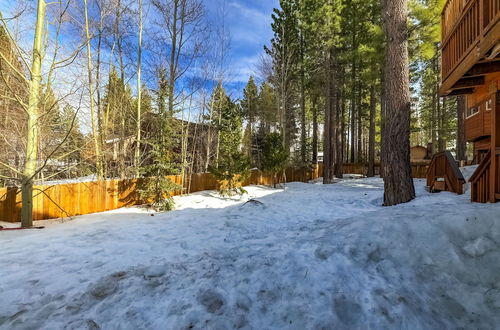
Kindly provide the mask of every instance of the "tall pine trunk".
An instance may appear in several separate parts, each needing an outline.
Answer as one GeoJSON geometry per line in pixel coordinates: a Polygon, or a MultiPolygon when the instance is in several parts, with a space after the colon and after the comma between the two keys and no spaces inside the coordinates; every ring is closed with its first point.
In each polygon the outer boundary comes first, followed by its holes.
{"type": "Polygon", "coordinates": [[[301,159],[302,165],[306,165],[306,145],[307,141],[306,126],[306,107],[305,84],[305,70],[304,65],[305,67],[304,50],[305,44],[303,35],[301,35],[300,40],[300,59],[301,63],[300,76],[300,97],[301,117],[300,122],[301,120],[301,159]]]}
{"type": "Polygon", "coordinates": [[[312,100],[312,132],[312,163],[317,165],[318,161],[318,113],[317,108],[318,100],[317,102],[318,97],[314,96],[312,100]]]}
{"type": "Polygon", "coordinates": [[[410,154],[410,102],[408,56],[407,0],[385,0],[382,11],[383,25],[386,41],[386,52],[384,80],[385,89],[385,113],[384,138],[382,148],[382,155],[384,159],[384,206],[390,206],[410,201],[415,198],[415,191],[411,175],[410,154]]]}
{"type": "Polygon", "coordinates": [[[341,136],[342,132],[341,125],[342,120],[341,113],[341,88],[339,84],[339,70],[340,64],[335,60],[334,74],[336,78],[335,79],[334,93],[335,99],[334,127],[332,139],[333,139],[334,151],[333,149],[335,159],[334,170],[334,176],[340,179],[343,175],[342,146],[341,140],[341,136]]]}
{"type": "Polygon", "coordinates": [[[357,144],[356,151],[357,162],[360,162],[363,158],[363,145],[362,140],[363,136],[362,117],[362,87],[359,85],[357,89],[357,135],[356,140],[357,144]]]}
{"type": "Polygon", "coordinates": [[[335,160],[334,149],[334,131],[335,123],[334,104],[335,76],[333,70],[335,58],[333,48],[328,51],[326,62],[327,68],[326,91],[325,114],[324,141],[324,158],[323,183],[328,184],[333,183],[334,175],[334,164],[335,160]]]}
{"type": "Polygon", "coordinates": [[[27,228],[32,227],[33,221],[33,183],[37,168],[37,156],[39,139],[38,135],[39,123],[38,124],[41,76],[42,56],[43,33],[45,16],[45,9],[46,5],[45,0],[38,0],[37,16],[33,48],[33,56],[31,70],[31,77],[29,95],[29,101],[27,111],[27,119],[26,154],[21,191],[22,195],[21,222],[22,227],[27,228]]]}
{"type": "Polygon", "coordinates": [[[375,128],[376,102],[375,87],[373,84],[370,88],[370,125],[369,129],[368,158],[368,171],[367,176],[372,178],[375,174],[375,133],[376,135],[375,128]]]}
{"type": "Polygon", "coordinates": [[[336,160],[341,164],[338,168],[338,173],[336,173],[337,178],[343,178],[343,165],[345,162],[347,157],[346,146],[346,123],[345,118],[346,114],[345,99],[345,71],[342,65],[340,67],[340,81],[339,85],[340,93],[339,99],[340,105],[340,130],[339,135],[340,133],[340,138],[338,146],[340,157],[336,160]]]}

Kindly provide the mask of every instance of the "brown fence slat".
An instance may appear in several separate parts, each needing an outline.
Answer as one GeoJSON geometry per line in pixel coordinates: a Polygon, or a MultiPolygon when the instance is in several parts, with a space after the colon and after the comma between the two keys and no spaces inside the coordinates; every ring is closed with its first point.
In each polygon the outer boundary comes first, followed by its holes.
{"type": "MultiPolygon", "coordinates": [[[[144,183],[144,179],[127,179],[125,180],[110,180],[99,182],[86,182],[48,186],[44,185],[34,187],[34,207],[33,214],[35,220],[47,219],[95,213],[129,206],[143,204],[148,201],[142,201],[138,190],[144,183]]],[[[12,222],[20,221],[21,195],[19,188],[0,188],[0,220],[12,222]]],[[[177,195],[184,193],[216,189],[217,182],[211,173],[198,173],[189,175],[184,178],[177,176],[169,177],[175,182],[183,185],[184,189],[174,193],[177,195]]],[[[311,168],[288,168],[285,172],[287,182],[298,181],[306,182],[322,176],[324,165],[320,164],[311,168]]],[[[252,170],[251,174],[245,184],[266,185],[271,185],[273,181],[272,175],[258,170],[252,170]]],[[[365,175],[368,167],[363,164],[344,164],[344,173],[359,174],[365,175]]],[[[424,177],[429,165],[423,164],[414,164],[411,169],[414,177],[424,177]]],[[[280,176],[278,181],[283,181],[280,176]]]]}

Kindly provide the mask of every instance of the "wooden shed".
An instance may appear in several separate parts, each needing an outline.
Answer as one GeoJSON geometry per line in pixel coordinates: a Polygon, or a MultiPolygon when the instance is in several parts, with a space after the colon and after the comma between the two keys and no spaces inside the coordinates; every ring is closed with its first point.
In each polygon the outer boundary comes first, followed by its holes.
{"type": "Polygon", "coordinates": [[[410,157],[412,162],[416,161],[418,162],[419,161],[428,160],[429,158],[429,150],[425,147],[417,145],[418,146],[415,146],[411,147],[410,152],[410,157]]]}

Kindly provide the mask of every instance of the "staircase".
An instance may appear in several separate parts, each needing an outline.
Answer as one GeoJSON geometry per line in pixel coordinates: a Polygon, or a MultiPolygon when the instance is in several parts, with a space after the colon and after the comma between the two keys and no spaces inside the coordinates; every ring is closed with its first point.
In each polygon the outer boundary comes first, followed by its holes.
{"type": "Polygon", "coordinates": [[[496,148],[495,155],[495,161],[493,161],[492,153],[490,150],[484,157],[479,166],[469,180],[471,184],[471,198],[472,202],[485,203],[490,202],[494,203],[500,200],[500,148],[496,148]]]}
{"type": "Polygon", "coordinates": [[[427,187],[430,192],[434,192],[447,191],[459,194],[463,194],[464,192],[463,186],[465,182],[463,175],[459,169],[456,161],[449,151],[444,151],[434,155],[429,166],[427,173],[427,187]]]}

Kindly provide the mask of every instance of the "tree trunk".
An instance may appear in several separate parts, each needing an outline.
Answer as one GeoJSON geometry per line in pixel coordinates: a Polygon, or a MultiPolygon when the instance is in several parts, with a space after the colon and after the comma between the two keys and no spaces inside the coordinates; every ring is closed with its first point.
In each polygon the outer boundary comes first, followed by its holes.
{"type": "Polygon", "coordinates": [[[46,5],[45,0],[38,0],[37,16],[33,48],[33,60],[31,70],[31,76],[29,96],[29,101],[27,111],[27,129],[26,154],[21,191],[22,192],[21,224],[23,228],[27,228],[32,227],[33,221],[33,182],[37,168],[38,124],[38,110],[40,94],[43,35],[46,5]]]}
{"type": "Polygon", "coordinates": [[[355,95],[355,91],[354,93],[355,88],[353,86],[353,95],[351,98],[351,104],[350,125],[350,162],[352,163],[356,162],[356,152],[355,148],[356,144],[355,138],[356,134],[356,116],[355,95]]]}
{"type": "Polygon", "coordinates": [[[90,39],[91,39],[90,34],[88,17],[88,13],[87,0],[84,0],[84,8],[86,37],[87,57],[87,65],[89,88],[90,107],[91,115],[91,119],[92,133],[95,147],[96,159],[96,167],[98,180],[104,180],[104,168],[102,150],[98,131],[96,121],[96,115],[95,110],[93,89],[92,68],[92,61],[90,39]]]}
{"type": "Polygon", "coordinates": [[[334,150],[334,129],[335,125],[334,110],[334,100],[335,78],[333,71],[334,53],[332,49],[328,51],[326,63],[327,67],[326,93],[324,139],[324,156],[323,165],[324,163],[323,183],[328,184],[333,183],[334,175],[334,163],[335,159],[334,150]]]}
{"type": "MultiPolygon", "coordinates": [[[[384,56],[384,64],[381,68],[381,89],[380,94],[381,116],[381,121],[380,125],[381,137],[381,150],[384,146],[385,132],[385,122],[387,117],[386,106],[385,80],[386,80],[385,73],[385,68],[386,64],[385,64],[387,56],[384,56]]],[[[384,158],[381,151],[380,164],[380,170],[379,168],[380,177],[384,178],[385,169],[384,162],[384,158]]]]}
{"type": "Polygon", "coordinates": [[[352,58],[351,81],[351,107],[350,130],[350,161],[354,163],[358,162],[357,155],[357,146],[356,135],[357,118],[359,110],[356,103],[356,91],[357,83],[356,85],[357,69],[357,58],[356,54],[357,48],[357,32],[356,15],[357,11],[355,2],[352,5],[353,14],[352,16],[353,20],[352,41],[352,58]]]}
{"type": "Polygon", "coordinates": [[[341,129],[341,103],[340,96],[341,92],[339,82],[339,66],[337,61],[335,61],[334,73],[335,77],[334,95],[335,99],[334,119],[333,124],[334,127],[332,139],[333,140],[332,145],[334,146],[334,150],[331,151],[334,153],[334,176],[338,178],[342,177],[342,171],[343,173],[342,165],[343,167],[342,156],[341,129]]]}
{"type": "Polygon", "coordinates": [[[465,132],[464,119],[466,108],[466,96],[462,95],[457,97],[457,116],[458,120],[457,127],[457,153],[456,151],[458,161],[467,161],[467,155],[466,153],[467,149],[465,136],[465,132]]]}
{"type": "Polygon", "coordinates": [[[445,145],[443,137],[443,115],[444,111],[441,102],[441,100],[438,93],[439,93],[439,83],[437,83],[436,86],[436,92],[435,90],[437,103],[438,128],[437,132],[438,140],[438,151],[441,152],[445,150],[445,145]]]}
{"type": "MultiPolygon", "coordinates": [[[[96,95],[97,107],[96,111],[97,121],[97,130],[99,138],[99,144],[104,147],[104,142],[105,140],[103,132],[102,113],[102,106],[100,90],[101,90],[101,49],[103,33],[104,18],[103,16],[102,7],[99,13],[100,17],[99,24],[97,40],[97,47],[96,72],[96,95]]],[[[104,178],[106,175],[106,171],[107,167],[106,164],[103,164],[104,178]]]]}
{"type": "Polygon", "coordinates": [[[140,169],[141,147],[141,115],[142,117],[141,108],[141,98],[142,94],[141,77],[141,71],[142,49],[142,33],[143,29],[142,14],[142,0],[139,0],[139,26],[138,49],[137,74],[137,102],[136,125],[136,145],[134,159],[134,165],[136,173],[136,177],[140,177],[140,169]]]}
{"type": "Polygon", "coordinates": [[[304,49],[305,45],[304,42],[304,38],[301,34],[300,47],[301,64],[300,77],[300,96],[301,118],[301,160],[303,165],[307,164],[306,163],[306,144],[307,140],[306,129],[306,107],[305,84],[304,53],[304,49]]]}
{"type": "MultiPolygon", "coordinates": [[[[119,177],[124,180],[126,176],[125,170],[126,171],[125,157],[128,154],[126,140],[127,136],[126,131],[126,117],[130,109],[123,107],[124,101],[125,100],[121,99],[118,101],[122,103],[122,108],[120,114],[120,136],[119,151],[118,155],[119,171],[119,177]]],[[[123,42],[120,30],[121,10],[121,0],[118,0],[117,4],[117,8],[115,24],[115,31],[116,41],[118,52],[118,56],[120,68],[120,79],[122,85],[125,86],[125,70],[123,58],[123,51],[122,42],[123,42]]],[[[128,101],[124,104],[128,105],[128,101]]]]}
{"type": "Polygon", "coordinates": [[[383,26],[386,38],[386,53],[384,81],[385,87],[385,104],[386,118],[384,130],[385,135],[382,153],[384,160],[385,171],[384,176],[384,206],[390,206],[410,201],[415,198],[415,191],[411,174],[409,133],[410,135],[410,100],[408,58],[407,0],[385,0],[383,8],[383,26]]]}
{"type": "MultiPolygon", "coordinates": [[[[437,139],[438,132],[439,128],[439,117],[437,111],[438,95],[435,91],[432,95],[432,100],[431,127],[432,125],[431,132],[431,142],[434,149],[438,146],[437,139]]],[[[433,63],[434,68],[435,68],[435,64],[433,63]]],[[[436,59],[433,60],[436,61],[436,59]]]]}
{"type": "Polygon", "coordinates": [[[336,173],[336,178],[343,178],[343,165],[347,157],[347,152],[345,151],[346,141],[346,136],[345,132],[346,128],[345,114],[346,116],[345,99],[345,84],[344,86],[345,78],[345,72],[343,67],[341,65],[340,80],[340,95],[339,100],[341,109],[340,118],[340,144],[338,145],[340,157],[337,160],[340,165],[338,168],[338,173],[336,173]]]}
{"type": "Polygon", "coordinates": [[[375,128],[376,102],[375,88],[373,84],[370,88],[370,125],[369,129],[368,158],[368,171],[367,176],[372,178],[375,174],[375,133],[376,135],[375,128]]]}
{"type": "Polygon", "coordinates": [[[357,92],[357,135],[356,140],[357,144],[356,151],[357,151],[356,156],[357,160],[356,162],[360,163],[363,159],[363,145],[362,141],[363,137],[362,116],[362,87],[358,85],[357,92]]]}
{"type": "Polygon", "coordinates": [[[168,106],[169,116],[173,116],[174,112],[174,106],[175,96],[174,96],[177,71],[176,60],[178,50],[179,51],[177,43],[178,33],[178,18],[179,5],[177,0],[173,1],[173,12],[172,25],[171,42],[169,72],[168,100],[168,106]]]}
{"type": "Polygon", "coordinates": [[[312,163],[317,165],[318,161],[318,121],[317,100],[318,96],[314,96],[312,102],[312,117],[313,122],[312,133],[312,163]]]}

